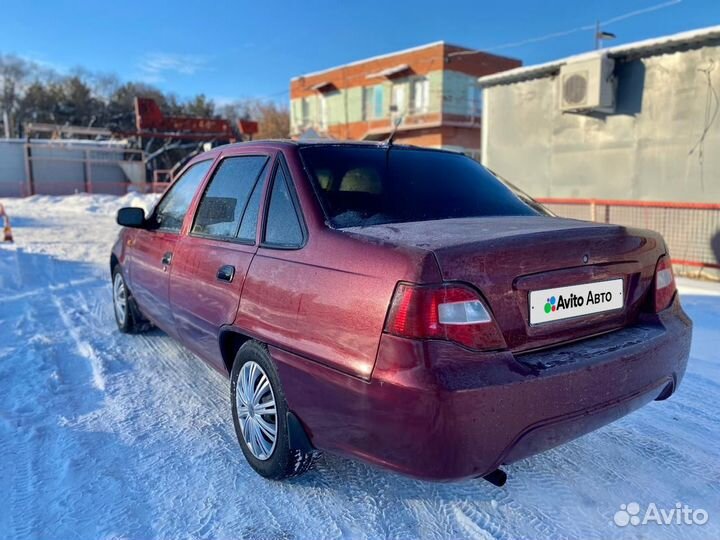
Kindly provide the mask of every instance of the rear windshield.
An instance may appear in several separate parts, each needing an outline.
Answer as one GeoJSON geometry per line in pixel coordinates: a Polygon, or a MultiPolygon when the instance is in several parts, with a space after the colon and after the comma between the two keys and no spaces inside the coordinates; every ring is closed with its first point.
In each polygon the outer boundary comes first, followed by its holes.
{"type": "Polygon", "coordinates": [[[470,217],[538,215],[542,213],[524,202],[507,186],[473,159],[459,154],[399,147],[309,146],[300,149],[303,161],[316,185],[321,204],[332,226],[339,228],[380,224],[470,217]]]}

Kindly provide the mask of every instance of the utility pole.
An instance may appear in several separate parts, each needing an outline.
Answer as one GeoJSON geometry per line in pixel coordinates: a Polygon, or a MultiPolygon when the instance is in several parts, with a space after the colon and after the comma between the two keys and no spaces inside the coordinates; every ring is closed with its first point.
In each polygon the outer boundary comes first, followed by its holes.
{"type": "Polygon", "coordinates": [[[602,42],[606,40],[611,40],[616,38],[615,34],[610,32],[606,32],[601,30],[600,21],[596,19],[595,32],[595,50],[598,50],[602,48],[602,42]]]}
{"type": "Polygon", "coordinates": [[[600,35],[600,24],[599,20],[596,20],[595,31],[595,50],[599,50],[601,46],[601,41],[599,37],[600,35]]]}

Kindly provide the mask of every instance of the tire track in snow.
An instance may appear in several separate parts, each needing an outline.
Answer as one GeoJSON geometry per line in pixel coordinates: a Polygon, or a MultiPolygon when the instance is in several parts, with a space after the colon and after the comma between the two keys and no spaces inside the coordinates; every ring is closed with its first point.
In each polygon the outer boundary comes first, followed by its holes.
{"type": "Polygon", "coordinates": [[[68,312],[67,308],[60,301],[56,293],[51,293],[51,300],[58,312],[59,318],[65,329],[72,340],[79,355],[87,360],[92,370],[92,382],[95,388],[101,391],[105,391],[105,381],[103,363],[93,347],[89,342],[82,339],[74,321],[73,322],[72,311],[68,312]]]}
{"type": "MultiPolygon", "coordinates": [[[[0,454],[3,468],[7,467],[0,484],[4,485],[8,480],[8,487],[2,490],[8,497],[7,504],[10,511],[6,516],[9,522],[0,530],[11,531],[11,536],[17,538],[32,536],[38,529],[38,516],[33,511],[36,506],[36,495],[42,487],[42,480],[38,474],[44,456],[37,447],[37,437],[48,419],[42,417],[41,401],[46,393],[43,389],[44,378],[40,377],[34,378],[29,385],[22,385],[25,375],[33,366],[38,367],[43,375],[50,375],[51,368],[44,365],[36,366],[38,354],[42,352],[45,345],[42,341],[32,339],[22,342],[27,335],[35,336],[39,330],[38,313],[35,306],[29,305],[19,317],[15,326],[16,346],[15,353],[2,358],[0,365],[0,378],[11,383],[11,389],[3,394],[2,401],[8,403],[2,407],[5,420],[0,428],[5,433],[0,438],[0,454]]],[[[6,518],[2,516],[0,523],[4,522],[6,518]]]]}
{"type": "MultiPolygon", "coordinates": [[[[10,457],[12,465],[3,476],[2,485],[9,478],[9,485],[5,492],[8,497],[9,523],[1,529],[7,531],[15,538],[30,537],[36,529],[36,516],[33,511],[37,489],[36,461],[36,449],[33,443],[33,427],[26,432],[21,434],[22,426],[30,415],[19,415],[17,408],[12,414],[13,429],[8,429],[8,435],[0,437],[0,454],[4,460],[10,457]],[[12,436],[13,440],[12,446],[8,447],[7,443],[12,436]]],[[[0,518],[0,523],[4,522],[4,518],[0,518]]]]}
{"type": "MultiPolygon", "coordinates": [[[[14,437],[11,453],[0,447],[0,455],[14,454],[13,462],[16,466],[12,489],[7,490],[11,495],[11,512],[18,537],[67,537],[67,526],[77,520],[79,493],[75,486],[80,481],[87,492],[103,492],[113,481],[111,476],[97,474],[88,476],[83,468],[77,469],[80,462],[92,467],[99,459],[85,443],[91,435],[73,432],[73,420],[68,421],[62,414],[78,415],[95,408],[94,391],[88,394],[86,385],[103,392],[106,384],[97,384],[98,364],[92,365],[92,360],[101,360],[92,342],[82,338],[80,322],[85,323],[80,314],[88,305],[86,295],[93,299],[97,294],[90,288],[81,287],[82,294],[62,283],[49,285],[42,296],[37,290],[2,304],[12,312],[23,308],[20,300],[27,303],[15,327],[16,338],[27,345],[28,360],[15,366],[14,374],[22,380],[11,388],[34,387],[41,383],[27,401],[39,408],[30,430],[20,432],[14,437]],[[49,499],[44,494],[49,491],[57,496],[49,499]]],[[[67,277],[51,258],[40,257],[29,265],[35,273],[51,282],[67,277]]],[[[94,512],[101,512],[106,520],[127,521],[130,517],[127,507],[109,504],[99,500],[94,512]]],[[[15,355],[13,364],[21,358],[15,355]]]]}
{"type": "Polygon", "coordinates": [[[484,522],[483,525],[486,525],[486,519],[481,520],[477,518],[473,519],[470,514],[460,506],[456,506],[454,509],[454,515],[457,522],[467,535],[467,537],[491,540],[502,537],[496,536],[482,526],[480,522],[484,522]]]}
{"type": "Polygon", "coordinates": [[[57,292],[78,287],[92,283],[97,282],[97,278],[87,278],[83,279],[71,280],[67,282],[52,285],[18,293],[13,295],[8,295],[0,297],[0,303],[13,302],[43,295],[47,295],[48,291],[57,292]]]}

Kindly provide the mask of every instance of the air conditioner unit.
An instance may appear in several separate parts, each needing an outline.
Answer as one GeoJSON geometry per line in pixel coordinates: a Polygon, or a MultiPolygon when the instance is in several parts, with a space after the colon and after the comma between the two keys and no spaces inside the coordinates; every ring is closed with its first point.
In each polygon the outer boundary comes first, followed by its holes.
{"type": "Polygon", "coordinates": [[[615,79],[613,75],[614,61],[603,54],[589,59],[573,61],[562,66],[560,72],[560,110],[570,112],[596,111],[605,112],[613,112],[615,107],[615,79]]]}

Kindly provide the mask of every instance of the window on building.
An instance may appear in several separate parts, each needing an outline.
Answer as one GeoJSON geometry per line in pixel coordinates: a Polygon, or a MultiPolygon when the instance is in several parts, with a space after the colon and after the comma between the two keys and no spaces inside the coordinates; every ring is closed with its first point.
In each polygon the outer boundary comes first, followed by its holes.
{"type": "Polygon", "coordinates": [[[429,108],[430,96],[429,91],[430,87],[428,78],[423,77],[414,80],[412,85],[413,93],[413,112],[416,114],[426,113],[429,108]]]}
{"type": "Polygon", "coordinates": [[[363,88],[363,120],[369,120],[382,118],[385,116],[384,103],[384,89],[383,85],[377,85],[363,88]]]}
{"type": "Polygon", "coordinates": [[[468,114],[474,116],[481,114],[482,108],[482,94],[481,89],[475,82],[471,82],[468,87],[468,91],[467,95],[468,101],[467,106],[468,110],[468,114]]]}
{"type": "Polygon", "coordinates": [[[302,98],[301,103],[301,123],[303,126],[308,124],[310,119],[309,102],[307,98],[302,98]]]}
{"type": "Polygon", "coordinates": [[[361,90],[363,91],[362,110],[362,116],[363,120],[370,120],[372,116],[371,112],[372,108],[373,88],[371,87],[365,87],[361,90]]]}
{"type": "Polygon", "coordinates": [[[374,118],[382,118],[384,115],[384,89],[382,85],[375,85],[373,92],[373,114],[374,118]]]}
{"type": "Polygon", "coordinates": [[[392,91],[392,101],[393,111],[396,116],[401,116],[405,114],[407,108],[406,104],[405,91],[405,84],[394,84],[392,91]]]}
{"type": "MultiPolygon", "coordinates": [[[[215,172],[199,204],[192,233],[202,235],[223,238],[235,238],[252,192],[255,187],[268,159],[264,156],[242,156],[224,159],[215,172]]],[[[246,239],[254,241],[254,236],[246,239]]]]}

